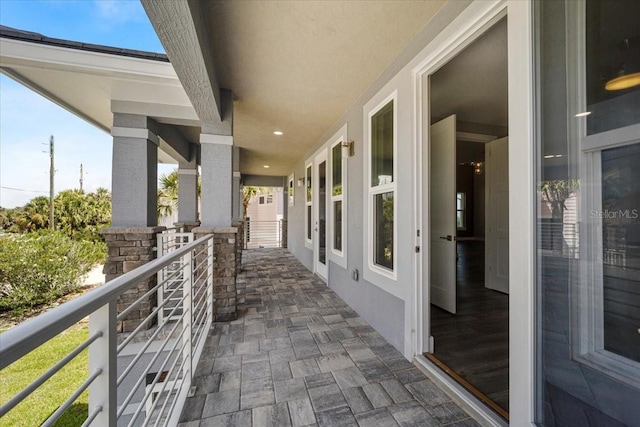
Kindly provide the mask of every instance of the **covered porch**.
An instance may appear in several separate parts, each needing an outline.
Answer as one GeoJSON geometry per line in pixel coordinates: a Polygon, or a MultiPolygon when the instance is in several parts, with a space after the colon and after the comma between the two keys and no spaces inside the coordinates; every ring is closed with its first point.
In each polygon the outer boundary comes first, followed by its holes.
{"type": "Polygon", "coordinates": [[[285,249],[252,249],[244,252],[242,270],[237,279],[239,292],[238,319],[228,322],[216,323],[212,326],[193,380],[195,391],[186,401],[180,418],[181,426],[337,426],[478,426],[476,422],[418,369],[408,361],[319,278],[311,273],[285,249]]]}

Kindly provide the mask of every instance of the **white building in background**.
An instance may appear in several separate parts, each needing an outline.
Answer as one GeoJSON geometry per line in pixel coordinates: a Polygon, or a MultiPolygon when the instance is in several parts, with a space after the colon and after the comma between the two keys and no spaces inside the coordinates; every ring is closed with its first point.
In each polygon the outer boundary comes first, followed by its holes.
{"type": "Polygon", "coordinates": [[[283,207],[284,196],[283,187],[265,187],[269,189],[263,193],[253,196],[247,207],[247,212],[245,220],[245,242],[248,249],[254,248],[281,247],[284,205],[283,207]]]}

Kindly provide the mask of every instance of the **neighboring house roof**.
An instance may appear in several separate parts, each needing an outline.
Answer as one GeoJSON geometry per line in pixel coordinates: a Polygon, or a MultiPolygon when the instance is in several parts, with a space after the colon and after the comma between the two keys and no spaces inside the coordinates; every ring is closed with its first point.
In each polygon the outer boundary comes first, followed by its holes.
{"type": "Polygon", "coordinates": [[[0,25],[0,37],[24,41],[34,42],[39,44],[63,47],[68,48],[92,52],[96,52],[115,55],[166,62],[170,62],[166,54],[157,53],[100,45],[73,41],[49,37],[43,35],[35,32],[26,31],[13,28],[6,26],[0,25]]]}

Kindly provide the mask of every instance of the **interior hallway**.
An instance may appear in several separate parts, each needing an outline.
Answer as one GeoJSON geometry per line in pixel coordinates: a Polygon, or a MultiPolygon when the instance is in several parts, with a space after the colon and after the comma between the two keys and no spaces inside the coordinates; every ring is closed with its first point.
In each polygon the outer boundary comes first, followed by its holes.
{"type": "Polygon", "coordinates": [[[432,305],[432,319],[431,333],[435,341],[435,356],[467,381],[508,412],[509,404],[509,375],[508,308],[509,298],[507,294],[484,288],[484,241],[458,241],[457,246],[458,256],[456,272],[457,276],[457,314],[453,315],[432,305]]]}
{"type": "Polygon", "coordinates": [[[318,278],[312,274],[285,249],[257,249],[243,252],[243,270],[237,281],[240,294],[238,321],[214,324],[195,374],[195,395],[187,399],[181,418],[181,426],[376,426],[480,426],[394,348],[318,278]]]}

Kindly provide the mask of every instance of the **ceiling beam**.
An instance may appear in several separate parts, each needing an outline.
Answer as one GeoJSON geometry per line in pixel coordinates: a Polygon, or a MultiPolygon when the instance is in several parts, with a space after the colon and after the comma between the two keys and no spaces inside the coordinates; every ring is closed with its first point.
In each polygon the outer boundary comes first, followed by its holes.
{"type": "Polygon", "coordinates": [[[173,157],[176,162],[189,162],[192,160],[191,145],[187,139],[180,133],[180,131],[173,126],[159,123],[158,125],[159,135],[161,139],[161,149],[173,157]],[[165,142],[169,147],[165,146],[162,142],[165,142]]]}
{"type": "Polygon", "coordinates": [[[219,123],[222,117],[221,110],[220,90],[213,62],[212,50],[209,40],[209,36],[200,2],[193,0],[177,0],[173,1],[153,0],[140,0],[184,88],[202,123],[219,123]]]}

